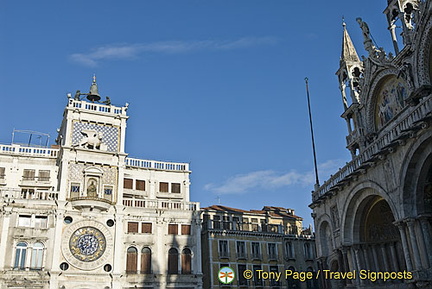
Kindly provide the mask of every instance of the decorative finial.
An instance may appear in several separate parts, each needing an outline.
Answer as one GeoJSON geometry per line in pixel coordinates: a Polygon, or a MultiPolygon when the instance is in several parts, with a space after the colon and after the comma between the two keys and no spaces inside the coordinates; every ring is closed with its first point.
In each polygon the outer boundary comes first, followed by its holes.
{"type": "Polygon", "coordinates": [[[93,78],[93,82],[95,85],[96,81],[96,75],[94,73],[93,78]]]}
{"type": "Polygon", "coordinates": [[[346,26],[345,19],[343,15],[342,17],[342,24],[345,29],[346,26]]]}

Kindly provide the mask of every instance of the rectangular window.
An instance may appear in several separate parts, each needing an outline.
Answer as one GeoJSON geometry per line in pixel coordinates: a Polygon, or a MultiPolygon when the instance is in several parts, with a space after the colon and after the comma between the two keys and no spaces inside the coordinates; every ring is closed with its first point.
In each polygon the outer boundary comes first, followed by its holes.
{"type": "Polygon", "coordinates": [[[124,189],[133,189],[133,180],[131,179],[125,178],[124,181],[124,189]]]}
{"type": "Polygon", "coordinates": [[[171,183],[171,193],[178,193],[179,195],[180,191],[180,183],[171,183]]]}
{"type": "Polygon", "coordinates": [[[0,180],[4,179],[5,175],[5,167],[0,167],[0,180]]]}
{"type": "Polygon", "coordinates": [[[142,223],[142,233],[152,233],[152,223],[142,223]]]}
{"type": "Polygon", "coordinates": [[[245,242],[243,241],[237,241],[237,258],[242,259],[246,258],[245,242]]]}
{"type": "Polygon", "coordinates": [[[246,265],[238,265],[238,276],[239,278],[238,283],[240,286],[243,285],[248,285],[247,283],[247,279],[245,278],[243,274],[246,269],[246,265]]]}
{"type": "Polygon", "coordinates": [[[253,265],[254,278],[254,282],[256,286],[261,286],[263,285],[262,278],[258,278],[260,277],[259,274],[260,271],[258,270],[261,270],[261,265],[253,265]]]}
{"type": "Polygon", "coordinates": [[[167,193],[169,192],[168,189],[168,183],[166,182],[160,182],[159,185],[159,192],[167,193]]]}
{"type": "Polygon", "coordinates": [[[255,259],[261,259],[260,248],[260,243],[256,242],[252,242],[251,244],[252,254],[252,258],[255,259]]]}
{"type": "MultiPolygon", "coordinates": [[[[275,279],[271,278],[273,279],[270,279],[270,286],[280,286],[280,282],[275,279]]],[[[278,270],[278,266],[270,266],[270,272],[279,272],[278,270]]],[[[276,276],[279,274],[275,274],[276,276]]]]}
{"type": "Polygon", "coordinates": [[[232,229],[230,227],[231,224],[230,221],[230,217],[228,216],[223,216],[223,229],[228,230],[232,229]]]}
{"type": "Polygon", "coordinates": [[[249,228],[249,219],[247,218],[243,218],[242,221],[242,229],[243,231],[247,231],[251,230],[249,228]]]}
{"type": "Polygon", "coordinates": [[[128,233],[138,233],[138,222],[128,222],[128,233]]]}
{"type": "Polygon", "coordinates": [[[38,181],[49,181],[50,179],[50,171],[48,170],[39,170],[38,175],[38,181]]]}
{"type": "Polygon", "coordinates": [[[276,244],[274,243],[268,243],[268,258],[272,260],[276,260],[277,259],[276,248],[276,244]]]}
{"type": "Polygon", "coordinates": [[[145,191],[145,181],[143,180],[136,180],[136,190],[145,191]]]}
{"type": "Polygon", "coordinates": [[[177,235],[178,233],[178,225],[176,224],[169,224],[168,227],[168,234],[170,234],[177,235]]]}
{"type": "Polygon", "coordinates": [[[23,172],[23,180],[28,180],[26,181],[33,180],[35,179],[35,170],[33,169],[24,169],[23,172]]]}
{"type": "Polygon", "coordinates": [[[107,196],[111,196],[113,193],[113,187],[111,186],[104,186],[104,194],[107,196]]]}
{"type": "Polygon", "coordinates": [[[228,241],[224,240],[219,240],[219,256],[222,258],[227,258],[229,257],[228,250],[228,241]]]}
{"type": "Polygon", "coordinates": [[[251,219],[252,225],[252,231],[259,231],[258,219],[257,218],[253,218],[251,219]]]}
{"type": "Polygon", "coordinates": [[[37,228],[47,228],[48,220],[47,216],[35,216],[35,220],[34,227],[37,228]]]}
{"type": "Polygon", "coordinates": [[[216,215],[214,215],[213,218],[213,229],[219,229],[221,228],[220,221],[220,216],[216,215]]]}
{"type": "Polygon", "coordinates": [[[286,244],[285,242],[286,253],[286,257],[289,259],[293,259],[295,258],[294,251],[293,243],[291,242],[287,242],[286,244]]]}
{"type": "Polygon", "coordinates": [[[70,196],[71,198],[78,197],[79,197],[80,193],[80,184],[78,183],[71,183],[70,190],[70,196]]]}
{"type": "Polygon", "coordinates": [[[182,223],[181,228],[181,234],[184,235],[191,235],[191,225],[183,225],[182,223]]]}
{"type": "Polygon", "coordinates": [[[31,215],[19,215],[18,222],[18,226],[21,227],[30,227],[31,225],[31,215]]]}

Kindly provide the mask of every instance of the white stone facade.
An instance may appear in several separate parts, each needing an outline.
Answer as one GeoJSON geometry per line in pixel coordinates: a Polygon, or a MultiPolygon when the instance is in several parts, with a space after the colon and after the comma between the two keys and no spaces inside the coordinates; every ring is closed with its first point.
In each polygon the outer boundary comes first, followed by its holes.
{"type": "Polygon", "coordinates": [[[344,24],[343,48],[338,75],[344,108],[342,116],[348,123],[347,147],[353,156],[351,160],[313,193],[313,202],[310,206],[313,210],[316,232],[317,251],[320,269],[326,269],[335,272],[356,272],[358,278],[322,279],[322,288],[432,288],[432,240],[431,236],[432,196],[432,134],[431,123],[432,99],[432,1],[403,1],[389,0],[386,11],[396,56],[372,45],[369,27],[359,17],[358,21],[363,32],[364,43],[368,56],[360,60],[344,24]],[[377,280],[371,277],[360,278],[361,270],[368,270],[373,273],[394,273],[390,279],[385,281],[379,275],[377,280]],[[402,28],[403,49],[397,42],[395,31],[397,25],[402,28]]]}
{"type": "MultiPolygon", "coordinates": [[[[174,163],[128,158],[124,150],[127,115],[127,106],[119,107],[109,104],[82,100],[78,94],[74,99],[69,96],[57,141],[58,145],[51,148],[24,147],[17,145],[0,145],[0,231],[0,288],[100,289],[141,288],[202,288],[199,203],[189,202],[189,163],[174,163]]],[[[95,79],[90,92],[97,92],[95,79]]]]}

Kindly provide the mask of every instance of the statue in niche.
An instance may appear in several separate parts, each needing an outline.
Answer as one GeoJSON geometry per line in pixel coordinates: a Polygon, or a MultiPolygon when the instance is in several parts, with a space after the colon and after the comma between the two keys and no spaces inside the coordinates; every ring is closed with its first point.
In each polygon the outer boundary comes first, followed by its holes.
{"type": "Polygon", "coordinates": [[[97,190],[96,181],[93,179],[92,178],[89,182],[89,184],[87,188],[87,196],[92,197],[97,197],[97,190]]]}

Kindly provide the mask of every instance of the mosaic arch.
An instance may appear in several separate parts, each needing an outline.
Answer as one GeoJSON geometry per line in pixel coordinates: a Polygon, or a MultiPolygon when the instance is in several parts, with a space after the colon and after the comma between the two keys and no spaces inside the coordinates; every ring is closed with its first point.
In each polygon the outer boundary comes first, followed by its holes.
{"type": "Polygon", "coordinates": [[[384,126],[392,119],[401,112],[405,105],[405,101],[408,97],[408,86],[405,80],[399,78],[395,75],[391,75],[383,79],[375,94],[376,103],[375,112],[375,125],[377,130],[381,129],[384,126]]]}

